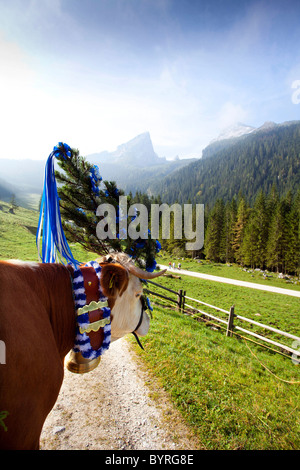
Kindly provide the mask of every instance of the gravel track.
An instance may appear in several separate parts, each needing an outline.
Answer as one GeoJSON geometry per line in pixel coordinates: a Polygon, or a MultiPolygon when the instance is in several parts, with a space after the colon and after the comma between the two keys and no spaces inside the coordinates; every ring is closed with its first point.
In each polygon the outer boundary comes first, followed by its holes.
{"type": "Polygon", "coordinates": [[[99,450],[190,450],[199,448],[196,441],[178,413],[170,402],[166,394],[145,369],[129,343],[124,338],[111,344],[110,349],[103,355],[100,365],[93,371],[81,375],[72,373],[65,369],[65,378],[58,398],[44,425],[41,437],[41,449],[72,450],[94,449],[99,450]]]}

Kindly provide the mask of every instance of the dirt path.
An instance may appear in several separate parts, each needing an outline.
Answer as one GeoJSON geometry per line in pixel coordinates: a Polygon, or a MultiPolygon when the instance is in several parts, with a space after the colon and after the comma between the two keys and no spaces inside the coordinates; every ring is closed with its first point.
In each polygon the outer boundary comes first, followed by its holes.
{"type": "Polygon", "coordinates": [[[99,366],[92,372],[81,375],[71,373],[65,369],[65,378],[57,402],[45,422],[41,438],[41,449],[74,450],[92,449],[103,450],[163,450],[196,449],[197,445],[178,413],[170,403],[165,393],[160,387],[155,385],[152,379],[139,363],[126,339],[121,339],[111,345],[110,349],[105,353],[99,366]],[[146,383],[151,383],[149,389],[146,383]],[[150,398],[150,393],[156,399],[150,398]]]}
{"type": "Polygon", "coordinates": [[[300,290],[295,290],[270,286],[262,284],[255,283],[243,281],[212,275],[195,272],[189,271],[182,269],[169,269],[169,267],[164,265],[160,265],[160,269],[166,269],[171,272],[178,274],[186,275],[203,279],[224,283],[245,287],[276,293],[297,297],[300,297],[300,290]]]}

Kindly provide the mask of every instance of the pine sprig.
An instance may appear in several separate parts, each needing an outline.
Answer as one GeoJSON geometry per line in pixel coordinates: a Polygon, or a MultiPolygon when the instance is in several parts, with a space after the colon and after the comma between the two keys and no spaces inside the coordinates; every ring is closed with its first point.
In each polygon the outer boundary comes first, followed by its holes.
{"type": "MultiPolygon", "coordinates": [[[[125,193],[117,187],[114,181],[103,181],[98,168],[79,155],[79,151],[72,148],[68,156],[59,154],[57,158],[58,164],[62,171],[55,171],[56,179],[59,184],[58,191],[63,227],[69,240],[79,243],[86,249],[101,255],[114,251],[122,251],[130,255],[138,265],[152,272],[156,267],[155,257],[160,248],[159,242],[152,239],[149,230],[147,239],[141,239],[133,240],[128,237],[124,240],[119,235],[120,218],[119,197],[125,193]],[[97,224],[101,219],[96,215],[98,206],[105,203],[114,207],[116,215],[116,226],[117,238],[101,240],[96,235],[97,224]]],[[[130,198],[127,198],[127,204],[130,205],[130,198]]]]}

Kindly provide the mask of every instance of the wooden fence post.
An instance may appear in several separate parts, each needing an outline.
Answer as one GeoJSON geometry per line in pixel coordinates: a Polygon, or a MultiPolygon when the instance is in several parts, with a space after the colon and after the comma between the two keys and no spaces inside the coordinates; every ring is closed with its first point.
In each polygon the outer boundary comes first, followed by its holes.
{"type": "Polygon", "coordinates": [[[234,320],[234,307],[233,305],[230,309],[228,320],[226,336],[231,337],[232,337],[233,333],[233,328],[234,328],[233,324],[234,320]]]}
{"type": "Polygon", "coordinates": [[[181,309],[182,313],[184,313],[185,303],[185,301],[186,291],[183,292],[182,300],[182,304],[181,309]]]}
{"type": "Polygon", "coordinates": [[[181,311],[182,305],[182,293],[183,293],[182,289],[180,289],[177,294],[177,305],[176,310],[177,310],[181,311]]]}

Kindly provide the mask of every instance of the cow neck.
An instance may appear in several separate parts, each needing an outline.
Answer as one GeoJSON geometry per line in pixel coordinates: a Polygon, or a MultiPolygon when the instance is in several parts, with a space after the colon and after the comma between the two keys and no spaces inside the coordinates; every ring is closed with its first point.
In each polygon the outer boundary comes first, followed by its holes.
{"type": "Polygon", "coordinates": [[[103,294],[101,288],[101,267],[96,262],[92,261],[74,271],[73,278],[73,288],[75,301],[76,317],[76,331],[75,342],[73,350],[80,353],[86,359],[93,359],[102,355],[109,347],[111,339],[111,323],[110,321],[111,311],[108,304],[108,300],[103,294]]]}

